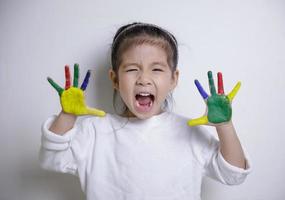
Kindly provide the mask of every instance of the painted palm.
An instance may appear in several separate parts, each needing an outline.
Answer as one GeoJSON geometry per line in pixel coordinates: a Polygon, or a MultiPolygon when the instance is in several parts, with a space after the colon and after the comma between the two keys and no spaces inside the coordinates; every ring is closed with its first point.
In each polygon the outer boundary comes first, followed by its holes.
{"type": "Polygon", "coordinates": [[[239,81],[228,95],[224,94],[223,80],[222,73],[219,72],[217,75],[218,79],[218,94],[216,91],[212,74],[211,70],[210,72],[209,70],[208,75],[209,84],[211,95],[210,97],[205,91],[201,85],[198,80],[195,80],[195,84],[198,90],[205,102],[207,106],[206,113],[202,117],[194,119],[189,120],[188,123],[189,126],[206,125],[206,124],[213,125],[214,125],[230,121],[231,120],[232,112],[231,104],[241,85],[239,81]]]}
{"type": "Polygon", "coordinates": [[[49,82],[58,93],[60,97],[60,100],[62,108],[64,112],[76,115],[94,115],[102,117],[106,115],[104,111],[93,108],[88,107],[85,102],[84,90],[86,89],[89,81],[90,75],[90,70],[87,72],[83,82],[80,88],[78,88],[79,74],[79,66],[78,64],[74,64],[74,73],[73,86],[71,86],[71,80],[69,66],[65,65],[65,89],[62,88],[55,82],[49,77],[47,78],[49,82]]]}

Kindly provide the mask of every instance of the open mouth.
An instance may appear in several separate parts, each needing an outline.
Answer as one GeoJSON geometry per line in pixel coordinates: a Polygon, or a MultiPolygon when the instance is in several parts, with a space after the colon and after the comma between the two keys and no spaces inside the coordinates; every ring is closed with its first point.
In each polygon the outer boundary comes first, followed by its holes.
{"type": "Polygon", "coordinates": [[[153,94],[145,92],[142,92],[135,95],[136,101],[136,106],[139,111],[141,111],[145,112],[150,110],[152,106],[155,99],[155,96],[153,94]]]}

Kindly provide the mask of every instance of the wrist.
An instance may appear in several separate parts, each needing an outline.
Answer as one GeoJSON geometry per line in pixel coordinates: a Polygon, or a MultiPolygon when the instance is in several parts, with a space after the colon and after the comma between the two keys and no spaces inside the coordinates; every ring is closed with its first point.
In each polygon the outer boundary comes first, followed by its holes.
{"type": "Polygon", "coordinates": [[[226,146],[230,145],[230,146],[238,141],[239,141],[235,128],[232,122],[230,121],[229,123],[216,127],[217,134],[218,136],[222,146],[226,146]]]}
{"type": "Polygon", "coordinates": [[[55,120],[50,127],[49,130],[57,134],[62,135],[73,127],[76,121],[77,117],[77,116],[72,114],[66,113],[63,111],[61,111],[55,120]]]}
{"type": "Polygon", "coordinates": [[[219,125],[215,127],[218,135],[220,139],[226,137],[231,137],[231,136],[236,134],[234,126],[232,122],[233,121],[229,121],[229,122],[221,124],[219,124],[219,125]]]}
{"type": "Polygon", "coordinates": [[[77,117],[77,115],[70,113],[68,113],[63,110],[61,110],[60,114],[59,112],[59,116],[60,116],[71,119],[76,119],[77,117]]]}
{"type": "Polygon", "coordinates": [[[219,124],[215,124],[215,127],[218,131],[220,129],[224,129],[233,128],[233,124],[231,120],[230,121],[221,123],[219,124]]]}

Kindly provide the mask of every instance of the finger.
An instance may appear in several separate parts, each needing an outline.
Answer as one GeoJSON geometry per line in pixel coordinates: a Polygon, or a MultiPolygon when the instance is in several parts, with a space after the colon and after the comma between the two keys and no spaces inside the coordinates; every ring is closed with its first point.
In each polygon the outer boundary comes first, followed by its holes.
{"type": "Polygon", "coordinates": [[[86,88],[88,84],[91,72],[89,69],[88,72],[87,72],[83,82],[81,86],[81,89],[84,91],[86,88]]]}
{"type": "Polygon", "coordinates": [[[218,78],[218,94],[224,94],[224,90],[223,81],[222,73],[220,72],[217,74],[218,78]]]}
{"type": "Polygon", "coordinates": [[[49,77],[47,79],[50,84],[51,84],[54,89],[56,89],[56,90],[61,97],[62,92],[64,91],[63,88],[62,88],[49,77]]]}
{"type": "Polygon", "coordinates": [[[70,88],[71,82],[70,72],[69,67],[67,64],[65,67],[65,77],[66,81],[65,84],[65,88],[66,90],[70,88]]]}
{"type": "Polygon", "coordinates": [[[203,99],[207,99],[208,97],[208,95],[205,91],[201,85],[198,80],[195,80],[194,82],[199,92],[203,99]]]}
{"type": "Polygon", "coordinates": [[[95,115],[101,117],[105,116],[106,114],[104,111],[93,108],[89,108],[88,106],[87,111],[87,113],[91,115],[95,115]]]}
{"type": "Polygon", "coordinates": [[[211,71],[208,71],[208,76],[209,84],[211,95],[215,95],[216,93],[216,91],[213,78],[212,73],[211,71]]]}
{"type": "Polygon", "coordinates": [[[191,126],[203,125],[208,124],[208,120],[207,116],[202,116],[202,117],[194,119],[192,119],[188,121],[188,125],[191,126]]]}
{"type": "Polygon", "coordinates": [[[241,82],[238,82],[229,94],[227,95],[230,101],[232,102],[232,101],[239,90],[241,85],[241,82]]]}
{"type": "Polygon", "coordinates": [[[79,64],[75,63],[74,66],[74,74],[73,87],[78,87],[78,83],[79,73],[79,64]]]}

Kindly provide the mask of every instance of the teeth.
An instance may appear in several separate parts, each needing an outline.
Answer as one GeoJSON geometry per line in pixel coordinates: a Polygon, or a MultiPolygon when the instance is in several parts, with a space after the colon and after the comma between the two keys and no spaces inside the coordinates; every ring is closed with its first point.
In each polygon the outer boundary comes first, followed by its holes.
{"type": "Polygon", "coordinates": [[[144,96],[150,96],[152,94],[148,93],[139,93],[139,95],[144,96]]]}

